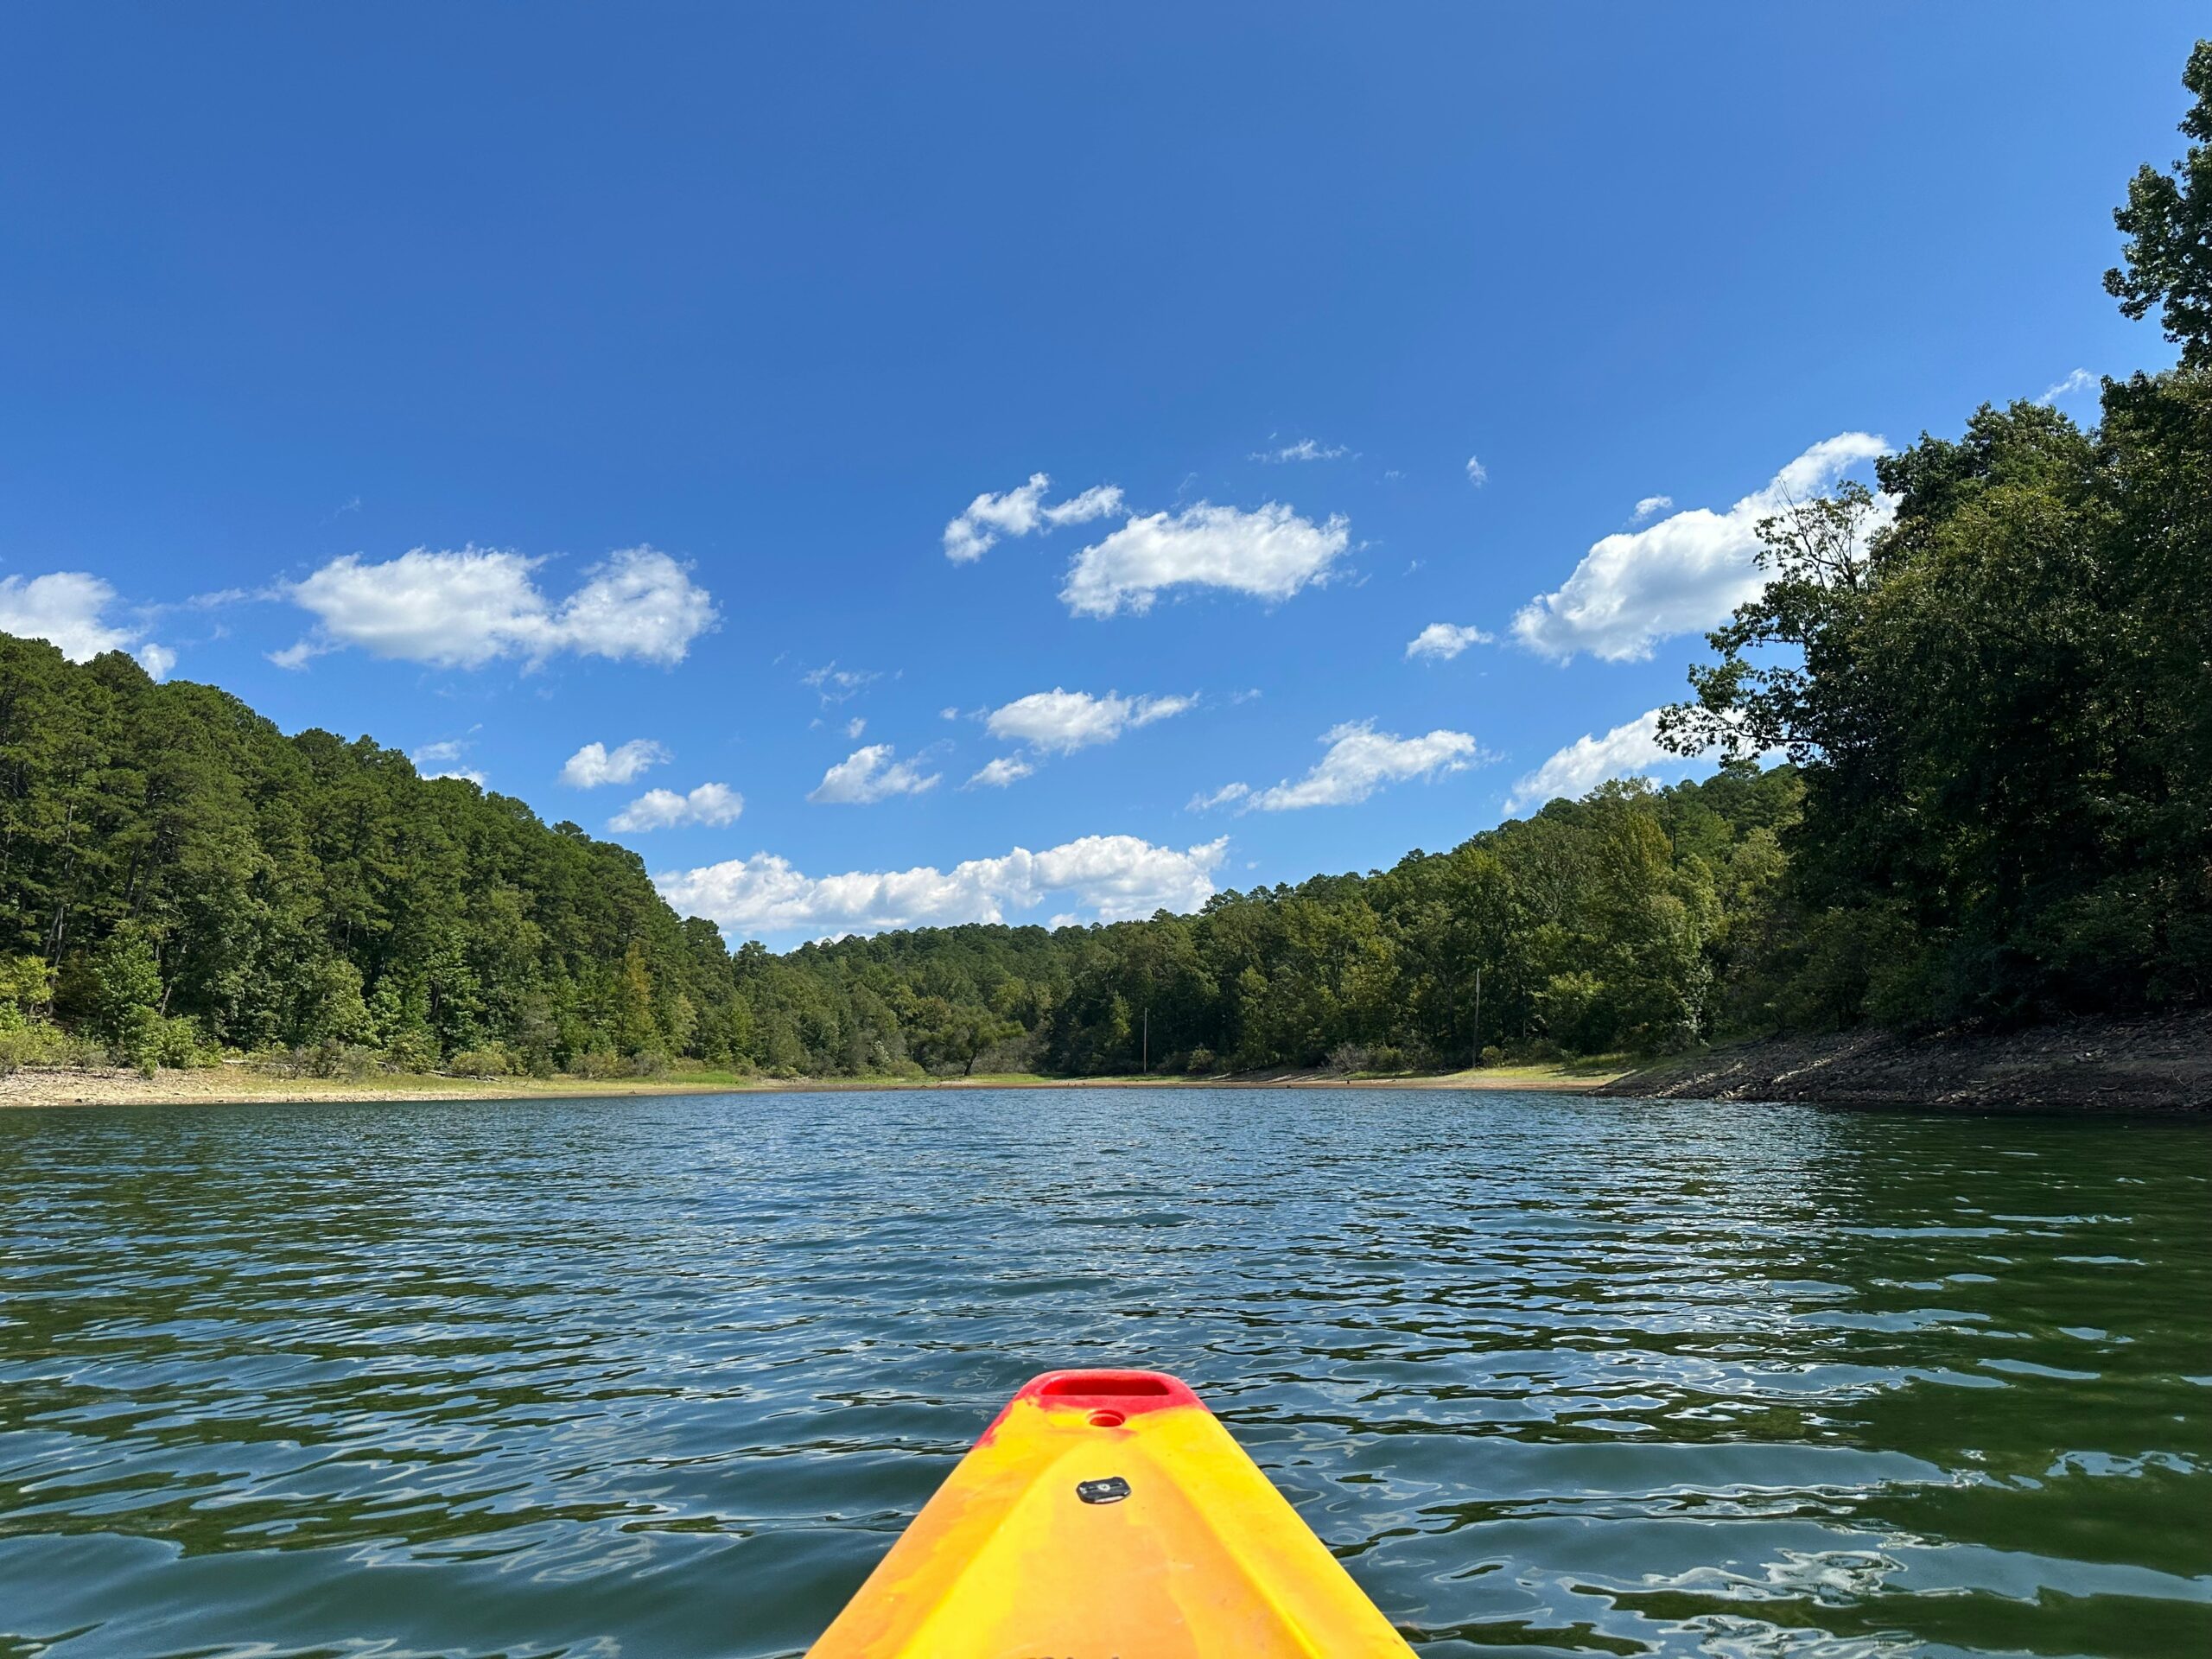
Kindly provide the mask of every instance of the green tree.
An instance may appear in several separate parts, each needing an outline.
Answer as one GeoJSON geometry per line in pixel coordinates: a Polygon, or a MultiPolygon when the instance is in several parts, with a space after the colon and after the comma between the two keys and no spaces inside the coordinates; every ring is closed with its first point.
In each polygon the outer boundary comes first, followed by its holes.
{"type": "Polygon", "coordinates": [[[2126,238],[2122,264],[2106,272],[2105,285],[2128,317],[2139,320],[2158,306],[2165,337],[2181,346],[2181,364],[2189,369],[2212,366],[2212,41],[2199,40],[2191,53],[2181,79],[2196,100],[2178,125],[2193,143],[2168,174],[2145,163],[2129,183],[2127,203],[2114,211],[2114,222],[2126,238]]]}
{"type": "Polygon", "coordinates": [[[99,1031],[118,1059],[151,1068],[161,1046],[161,1008],[165,993],[153,945],[137,927],[124,927],[112,933],[93,956],[92,978],[97,992],[99,1031]]]}

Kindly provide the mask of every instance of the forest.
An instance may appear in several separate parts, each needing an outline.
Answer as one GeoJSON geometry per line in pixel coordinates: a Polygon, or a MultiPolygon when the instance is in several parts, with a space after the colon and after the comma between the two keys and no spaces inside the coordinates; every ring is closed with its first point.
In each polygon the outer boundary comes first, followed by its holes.
{"type": "Polygon", "coordinates": [[[289,736],[215,687],[156,681],[119,652],[73,664],[48,643],[0,636],[0,1067],[107,1058],[149,1068],[247,1052],[313,1070],[620,1074],[689,1063],[813,1076],[1030,1069],[1057,1074],[1455,1067],[1476,1058],[1674,1051],[1732,1035],[1876,1024],[1916,1029],[2202,1004],[2212,987],[2212,44],[2189,60],[2190,149],[2170,170],[2145,166],[2114,216],[2126,244],[2107,289],[2180,348],[2173,369],[2105,382],[2095,425],[2026,401],[1976,410],[1956,438],[1927,436],[1877,462],[1878,484],[1796,504],[1761,527],[1767,588],[1719,628],[1662,733],[1681,753],[1723,753],[1719,775],[1663,789],[1619,782],[1382,869],[1216,896],[1197,914],[1084,927],[976,925],[847,938],[775,955],[669,909],[634,854],[460,779],[423,779],[401,752],[313,729],[289,736]]]}

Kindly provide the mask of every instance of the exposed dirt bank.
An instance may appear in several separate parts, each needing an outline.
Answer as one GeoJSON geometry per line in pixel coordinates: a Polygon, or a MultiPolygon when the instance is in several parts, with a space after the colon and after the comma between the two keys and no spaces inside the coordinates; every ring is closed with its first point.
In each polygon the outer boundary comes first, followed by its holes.
{"type": "Polygon", "coordinates": [[[709,1075],[650,1079],[476,1079],[436,1076],[375,1076],[358,1080],[273,1076],[235,1064],[200,1070],[161,1071],[149,1077],[127,1069],[53,1070],[26,1068],[0,1078],[0,1107],[219,1104],[253,1102],[495,1100],[773,1091],[846,1091],[890,1089],[1105,1089],[1131,1087],[1468,1089],[1491,1091],[1601,1092],[1619,1071],[1618,1065],[1541,1065],[1494,1068],[1444,1075],[1346,1078],[1314,1072],[1288,1072],[1225,1077],[1130,1077],[1065,1079],[1025,1074],[939,1078],[756,1078],[709,1075]]]}
{"type": "Polygon", "coordinates": [[[1963,1109],[2075,1111],[2212,1112],[2212,1011],[2133,1019],[2081,1019],[2002,1034],[1950,1033],[1917,1038],[1874,1032],[1758,1042],[1660,1062],[1610,1083],[1600,1092],[1632,1096],[1806,1102],[1850,1105],[1910,1103],[1963,1109]]]}

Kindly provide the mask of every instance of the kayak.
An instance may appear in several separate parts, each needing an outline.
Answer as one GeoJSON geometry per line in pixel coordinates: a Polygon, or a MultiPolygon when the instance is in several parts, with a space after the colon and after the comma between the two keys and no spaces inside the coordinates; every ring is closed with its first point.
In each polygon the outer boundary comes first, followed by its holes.
{"type": "Polygon", "coordinates": [[[1409,1647],[1195,1394],[1174,1376],[1141,1370],[1049,1371],[1022,1388],[954,1470],[816,1645],[810,1659],[1267,1659],[1278,1656],[1344,1659],[1410,1655],[1409,1647]]]}

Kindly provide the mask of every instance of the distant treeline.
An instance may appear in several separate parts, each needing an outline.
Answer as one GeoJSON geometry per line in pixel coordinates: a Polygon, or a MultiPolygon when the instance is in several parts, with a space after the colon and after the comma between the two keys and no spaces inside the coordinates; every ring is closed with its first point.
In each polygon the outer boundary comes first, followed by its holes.
{"type": "Polygon", "coordinates": [[[817,1075],[1021,1065],[1054,1071],[1462,1064],[1480,1046],[1508,1054],[1675,1049],[1725,1033],[1877,1022],[1909,1026],[2202,1003],[2212,990],[2212,45],[2189,62],[2190,156],[2169,173],[2145,168],[2117,217],[2128,243],[2107,285],[2134,317],[2157,310],[2181,358],[2174,371],[2106,384],[2096,428],[2037,404],[1981,409],[1957,442],[1929,438],[1877,464],[1885,499],[1853,486],[1789,509],[1762,528],[1770,586],[1711,638],[1716,654],[1662,728],[1686,751],[1722,746],[1738,757],[1714,779],[1661,790],[1617,784],[1383,871],[1216,897],[1199,914],[1086,928],[974,926],[896,933],[771,954],[669,910],[634,855],[460,779],[423,780],[400,753],[314,730],[289,737],[213,687],[154,682],[121,653],[73,666],[48,645],[0,636],[0,1063],[100,1050],[143,1064],[201,1059],[216,1049],[296,1052],[303,1064],[531,1071],[646,1069],[681,1058],[817,1075]]]}
{"type": "Polygon", "coordinates": [[[194,683],[156,683],[122,652],[72,665],[48,644],[0,636],[0,1014],[26,1043],[39,1028],[92,1040],[128,1059],[184,1062],[213,1049],[304,1051],[310,1063],[531,1071],[617,1069],[683,1058],[814,1075],[969,1066],[982,1058],[1065,1072],[1313,1065],[1351,1049],[1374,1065],[1463,1063],[1475,1052],[1475,968],[1483,967],[1481,1042],[1509,1050],[1672,1049],[1726,1027],[1819,1015],[1764,985],[1801,788],[1795,771],[1743,768],[1662,791],[1618,784],[1382,873],[1215,897],[1200,914],[1093,927],[967,926],[849,940],[775,956],[752,943],[730,954],[709,923],[677,918],[652,887],[637,855],[460,779],[423,779],[400,752],[313,730],[289,738],[225,692],[194,683]]]}

